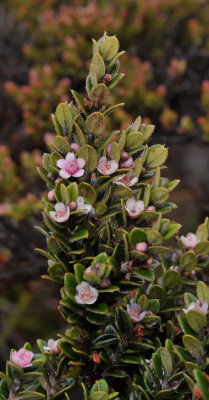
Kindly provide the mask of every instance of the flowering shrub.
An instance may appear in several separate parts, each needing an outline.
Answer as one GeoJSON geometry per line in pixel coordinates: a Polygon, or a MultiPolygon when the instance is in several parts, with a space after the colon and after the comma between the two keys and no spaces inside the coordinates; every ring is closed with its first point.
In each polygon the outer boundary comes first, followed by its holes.
{"type": "Polygon", "coordinates": [[[93,40],[93,55],[86,81],[86,93],[84,97],[72,90],[73,102],[59,104],[52,116],[56,132],[55,140],[43,157],[44,166],[39,168],[39,173],[48,186],[49,193],[43,199],[45,207],[43,213],[44,228],[38,228],[46,238],[48,250],[37,249],[48,261],[48,271],[44,277],[61,285],[60,313],[65,318],[68,328],[57,340],[38,340],[39,353],[35,354],[28,343],[17,351],[12,349],[5,373],[1,372],[0,395],[2,400],[10,399],[70,399],[72,387],[78,383],[82,385],[84,400],[133,399],[208,399],[209,393],[208,344],[208,315],[209,295],[208,278],[209,256],[209,219],[200,225],[195,233],[189,233],[185,236],[176,236],[177,248],[171,249],[167,241],[179,232],[180,224],[170,221],[166,215],[176,207],[169,199],[170,193],[178,184],[178,180],[170,181],[161,175],[169,152],[163,145],[148,145],[148,141],[154,130],[154,125],[142,123],[140,116],[124,130],[107,132],[105,118],[123,104],[109,104],[108,94],[124,76],[118,71],[119,43],[116,37],[104,35],[98,42],[93,40]]]}

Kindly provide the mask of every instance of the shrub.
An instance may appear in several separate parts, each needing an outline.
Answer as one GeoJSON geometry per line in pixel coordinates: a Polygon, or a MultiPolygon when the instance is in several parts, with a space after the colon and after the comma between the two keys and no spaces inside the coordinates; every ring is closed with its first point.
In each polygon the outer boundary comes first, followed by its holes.
{"type": "Polygon", "coordinates": [[[208,218],[198,228],[196,232],[176,237],[177,246],[173,246],[167,241],[179,232],[180,225],[168,219],[165,215],[176,207],[169,200],[170,192],[179,184],[178,180],[170,181],[161,175],[169,152],[164,146],[146,144],[155,129],[153,125],[142,123],[140,116],[123,131],[106,132],[106,117],[123,104],[109,104],[109,92],[124,76],[119,71],[119,43],[116,37],[104,35],[98,42],[93,41],[93,56],[86,82],[86,93],[84,97],[72,89],[73,103],[60,103],[52,117],[56,131],[55,140],[43,157],[44,166],[38,169],[49,190],[48,195],[43,198],[45,206],[43,217],[45,228],[38,228],[46,238],[48,250],[38,249],[40,253],[48,259],[48,274],[43,277],[61,284],[60,311],[69,327],[57,340],[37,340],[40,352],[35,355],[28,343],[19,351],[12,350],[6,373],[1,373],[0,399],[70,399],[72,387],[77,383],[82,383],[84,400],[133,399],[208,399],[209,389],[208,378],[208,306],[209,302],[208,267],[209,263],[208,218]]]}

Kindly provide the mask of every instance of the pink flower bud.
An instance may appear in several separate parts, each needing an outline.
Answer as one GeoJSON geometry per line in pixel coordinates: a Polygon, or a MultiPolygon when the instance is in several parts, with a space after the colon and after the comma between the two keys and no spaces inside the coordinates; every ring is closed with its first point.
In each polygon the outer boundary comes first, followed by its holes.
{"type": "Polygon", "coordinates": [[[75,152],[77,152],[80,147],[79,144],[75,143],[71,143],[71,149],[75,152]]]}
{"type": "Polygon", "coordinates": [[[155,206],[152,206],[152,205],[148,207],[147,210],[147,211],[151,211],[155,212],[156,210],[155,206]]]}
{"type": "Polygon", "coordinates": [[[26,368],[32,365],[31,362],[34,356],[33,352],[29,351],[24,348],[22,348],[17,351],[14,351],[12,354],[12,359],[13,363],[17,365],[22,368],[26,368]]]}
{"type": "Polygon", "coordinates": [[[48,198],[50,201],[54,201],[55,199],[54,191],[52,190],[48,192],[48,198]]]}
{"type": "Polygon", "coordinates": [[[112,79],[112,76],[109,74],[105,74],[104,79],[108,84],[112,79]]]}
{"type": "Polygon", "coordinates": [[[73,201],[71,202],[70,203],[70,210],[75,210],[77,207],[77,202],[73,201]]]}
{"type": "Polygon", "coordinates": [[[122,153],[121,151],[121,159],[125,161],[129,158],[129,154],[127,152],[123,151],[122,153]]]}
{"type": "Polygon", "coordinates": [[[147,246],[146,242],[140,242],[136,244],[136,250],[141,252],[145,252],[147,250],[147,246]]]}
{"type": "Polygon", "coordinates": [[[120,167],[123,168],[130,168],[134,167],[134,162],[132,157],[129,157],[127,160],[120,162],[120,167]]]}
{"type": "Polygon", "coordinates": [[[57,178],[55,181],[56,184],[60,182],[61,180],[61,178],[57,178]]]}

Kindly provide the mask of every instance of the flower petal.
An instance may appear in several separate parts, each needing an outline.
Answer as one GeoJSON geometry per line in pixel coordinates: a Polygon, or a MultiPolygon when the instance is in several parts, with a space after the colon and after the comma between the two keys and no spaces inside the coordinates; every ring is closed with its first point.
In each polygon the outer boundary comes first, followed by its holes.
{"type": "Polygon", "coordinates": [[[77,158],[77,160],[76,160],[78,165],[79,165],[80,168],[84,168],[83,167],[86,163],[84,159],[82,158],[77,158]]]}
{"type": "Polygon", "coordinates": [[[59,172],[59,174],[62,178],[67,179],[72,176],[71,175],[71,174],[64,169],[61,169],[59,172]]]}
{"type": "Polygon", "coordinates": [[[83,176],[84,172],[85,172],[84,169],[80,168],[82,169],[80,169],[76,172],[73,174],[71,175],[74,177],[79,177],[83,176]]]}
{"type": "Polygon", "coordinates": [[[67,161],[71,161],[75,160],[75,154],[72,152],[68,152],[66,156],[66,159],[67,161]]]}

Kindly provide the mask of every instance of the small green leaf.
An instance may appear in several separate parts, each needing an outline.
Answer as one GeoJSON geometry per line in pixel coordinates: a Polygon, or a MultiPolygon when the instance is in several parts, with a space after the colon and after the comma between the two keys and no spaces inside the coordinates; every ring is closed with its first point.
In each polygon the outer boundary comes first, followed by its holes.
{"type": "Polygon", "coordinates": [[[198,281],[197,286],[197,295],[199,299],[202,303],[205,301],[209,304],[209,288],[204,282],[200,281],[198,281]]]}
{"type": "Polygon", "coordinates": [[[95,170],[96,167],[98,162],[98,156],[96,150],[91,146],[86,144],[78,149],[77,156],[83,158],[86,162],[86,163],[85,167],[88,168],[89,171],[91,171],[95,170]]]}
{"type": "Polygon", "coordinates": [[[88,133],[96,135],[102,135],[105,129],[105,118],[103,114],[99,112],[94,112],[87,117],[86,122],[86,128],[88,132],[88,133]]]}
{"type": "Polygon", "coordinates": [[[95,189],[89,184],[85,182],[80,182],[78,186],[79,195],[83,197],[83,198],[88,200],[92,206],[96,201],[97,197],[97,195],[95,189]]]}
{"type": "Polygon", "coordinates": [[[199,333],[203,330],[203,328],[207,326],[207,319],[205,315],[201,312],[198,310],[189,310],[186,314],[186,319],[189,325],[193,330],[194,332],[199,333]]]}
{"type": "Polygon", "coordinates": [[[187,251],[181,256],[180,260],[180,264],[181,268],[187,271],[191,271],[196,267],[197,263],[197,258],[193,251],[187,251]]]}
{"type": "Polygon", "coordinates": [[[168,151],[164,146],[158,145],[154,145],[149,148],[147,157],[146,162],[148,168],[155,168],[159,166],[163,165],[166,160],[168,155],[168,151]]]}
{"type": "Polygon", "coordinates": [[[181,276],[179,272],[175,270],[168,270],[163,276],[163,283],[165,287],[169,289],[173,289],[180,286],[181,284],[181,276]]]}
{"type": "Polygon", "coordinates": [[[60,103],[57,107],[55,112],[56,118],[62,129],[63,135],[65,136],[70,135],[72,129],[73,121],[72,113],[70,108],[68,104],[66,103],[60,103]]]}
{"type": "Polygon", "coordinates": [[[172,357],[169,351],[165,348],[161,348],[160,350],[160,354],[163,367],[164,367],[165,371],[166,374],[171,375],[171,374],[173,370],[173,366],[172,357]]]}
{"type": "Polygon", "coordinates": [[[99,80],[104,76],[105,72],[105,64],[103,59],[99,53],[95,53],[93,56],[92,62],[96,70],[96,72],[98,80],[99,80]]]}
{"type": "Polygon", "coordinates": [[[107,38],[103,43],[100,50],[102,56],[106,61],[110,61],[118,52],[119,48],[119,43],[118,39],[114,36],[111,36],[107,38]]]}
{"type": "Polygon", "coordinates": [[[168,189],[161,187],[160,187],[152,190],[151,191],[150,199],[154,204],[158,204],[165,203],[166,201],[169,197],[169,193],[168,189]]]}
{"type": "Polygon", "coordinates": [[[88,230],[84,229],[77,231],[75,234],[70,237],[69,242],[72,242],[88,238],[88,230]]]}
{"type": "Polygon", "coordinates": [[[147,240],[147,236],[146,232],[142,229],[138,228],[133,228],[131,232],[130,231],[129,240],[131,244],[131,245],[135,247],[137,243],[142,242],[146,242],[147,240]]]}
{"type": "Polygon", "coordinates": [[[203,241],[198,243],[197,243],[194,249],[195,249],[196,254],[197,254],[202,256],[209,255],[209,241],[203,241]]]}
{"type": "Polygon", "coordinates": [[[204,353],[204,351],[202,343],[195,337],[191,335],[184,335],[183,338],[183,343],[186,348],[192,356],[198,360],[199,360],[203,357],[204,353]]]}

